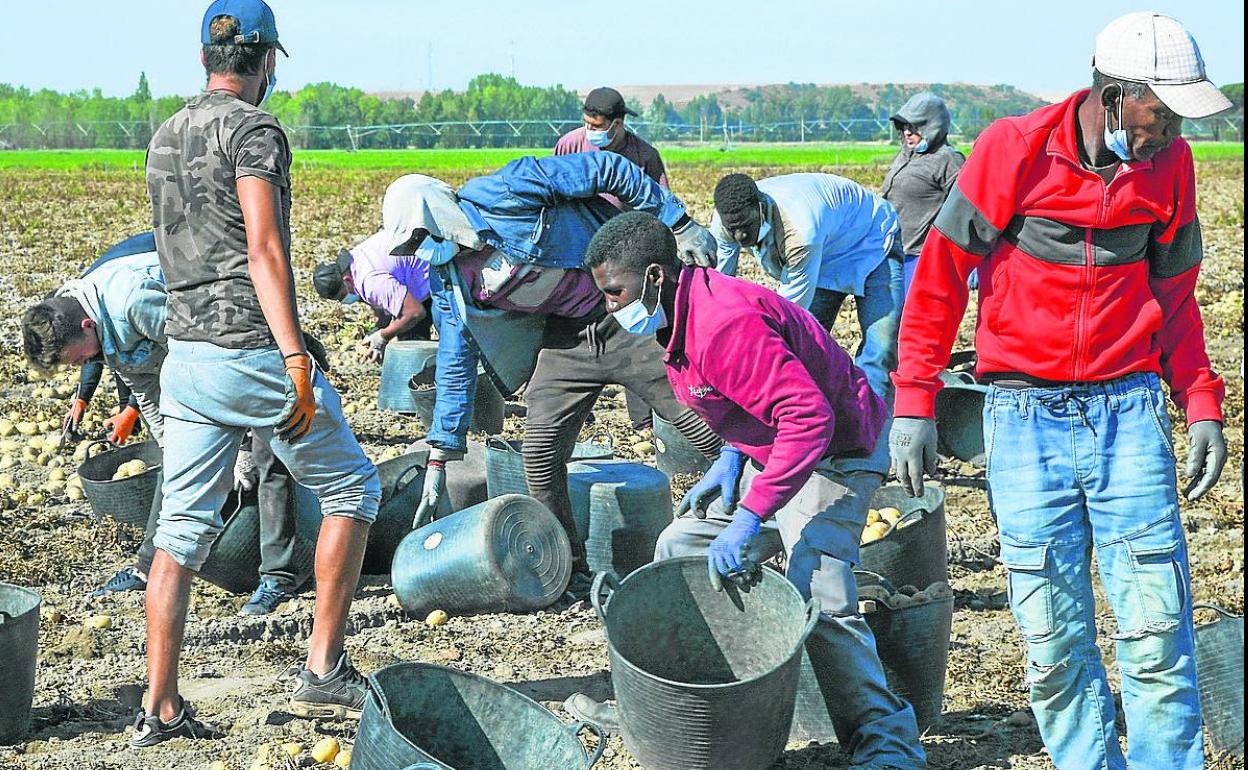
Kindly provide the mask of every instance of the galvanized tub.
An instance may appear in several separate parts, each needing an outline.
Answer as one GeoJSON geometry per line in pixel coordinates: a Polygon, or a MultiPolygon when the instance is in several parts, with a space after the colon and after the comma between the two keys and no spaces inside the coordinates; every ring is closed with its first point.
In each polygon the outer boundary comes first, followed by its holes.
{"type": "Polygon", "coordinates": [[[453,614],[496,612],[525,612],[544,608],[555,602],[566,590],[572,567],[571,549],[566,534],[554,514],[533,498],[522,495],[504,495],[442,518],[409,533],[396,548],[391,570],[394,591],[404,609],[420,616],[438,608],[453,614]]]}
{"type": "MultiPolygon", "coordinates": [[[[488,494],[491,498],[506,494],[529,494],[524,470],[521,450],[523,442],[516,440],[506,440],[498,436],[491,436],[486,440],[485,461],[488,494]]],[[[571,461],[608,460],[614,457],[612,440],[608,434],[585,442],[578,442],[574,445],[571,461]]]]}
{"type": "Polygon", "coordinates": [[[142,528],[146,525],[158,487],[158,479],[163,458],[161,448],[155,440],[147,440],[91,454],[95,448],[108,446],[107,442],[95,442],[88,446],[86,459],[79,465],[77,473],[81,479],[84,494],[97,518],[107,516],[119,522],[142,528]],[[114,481],[112,477],[121,464],[136,459],[141,459],[149,466],[142,474],[114,481]]]}
{"type": "Polygon", "coordinates": [[[862,569],[881,574],[897,586],[912,585],[922,588],[938,581],[948,581],[948,566],[945,505],[945,494],[939,484],[926,484],[922,498],[911,498],[899,485],[882,486],[874,495],[871,507],[878,509],[892,506],[903,512],[898,525],[883,538],[861,546],[859,563],[862,569]]]}
{"type": "Polygon", "coordinates": [[[709,470],[712,461],[699,452],[674,425],[652,411],[652,419],[656,467],[670,477],[679,474],[704,474],[709,470]]]}
{"type": "Polygon", "coordinates": [[[595,572],[613,571],[624,576],[653,560],[655,546],[660,534],[673,520],[670,477],[652,467],[624,461],[589,461],[572,463],[568,467],[568,490],[578,538],[584,543],[590,569],[595,572]]]}
{"type": "Polygon", "coordinates": [[[935,413],[938,441],[938,451],[943,455],[961,460],[982,468],[986,466],[986,457],[983,427],[983,415],[987,386],[946,380],[945,385],[937,394],[935,404],[935,413]]]}
{"type": "Polygon", "coordinates": [[[1212,622],[1196,626],[1195,633],[1197,674],[1200,692],[1202,716],[1209,731],[1211,743],[1216,750],[1229,752],[1242,760],[1244,753],[1244,619],[1214,605],[1198,604],[1193,608],[1211,610],[1222,616],[1212,622]]]}
{"type": "Polygon", "coordinates": [[[29,724],[36,669],[41,598],[35,591],[0,582],[0,745],[16,743],[26,731],[29,724]]]}
{"type": "Polygon", "coordinates": [[[711,588],[705,556],[687,556],[651,563],[618,582],[612,573],[600,573],[590,597],[606,629],[613,682],[624,741],[633,757],[650,770],[760,770],[770,767],[783,750],[792,717],[801,651],[820,614],[817,600],[806,601],[783,575],[763,567],[759,582],[746,591],[729,582],[720,593],[711,588]]]}
{"type": "Polygon", "coordinates": [[[362,713],[351,762],[353,770],[590,770],[606,749],[606,739],[598,727],[587,723],[565,724],[538,703],[508,687],[481,676],[444,667],[418,663],[399,663],[383,668],[372,675],[370,691],[362,713]],[[592,754],[587,753],[578,736],[584,728],[595,734],[598,742],[592,754]]]}

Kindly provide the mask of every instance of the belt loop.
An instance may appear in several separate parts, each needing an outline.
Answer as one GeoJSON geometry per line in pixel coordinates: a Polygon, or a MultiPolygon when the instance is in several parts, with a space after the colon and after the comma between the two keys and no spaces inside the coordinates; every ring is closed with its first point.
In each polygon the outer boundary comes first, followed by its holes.
{"type": "Polygon", "coordinates": [[[1011,395],[1016,399],[1016,407],[1021,418],[1025,420],[1029,418],[1031,389],[1022,389],[1024,390],[1013,391],[1011,395]]]}

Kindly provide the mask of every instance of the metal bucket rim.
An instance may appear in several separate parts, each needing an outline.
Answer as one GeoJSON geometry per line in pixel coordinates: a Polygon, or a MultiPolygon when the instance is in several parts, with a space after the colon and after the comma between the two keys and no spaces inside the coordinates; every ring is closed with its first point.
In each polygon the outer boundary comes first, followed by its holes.
{"type": "MultiPolygon", "coordinates": [[[[750,677],[722,683],[700,684],[667,679],[654,674],[635,664],[618,649],[612,640],[608,630],[606,634],[608,646],[613,659],[617,659],[632,671],[656,682],[696,692],[711,692],[730,687],[736,687],[755,682],[773,675],[799,658],[805,648],[805,643],[819,617],[820,607],[817,599],[805,600],[795,586],[783,575],[773,568],[765,565],[759,568],[764,574],[764,580],[771,580],[767,572],[782,581],[800,602],[808,616],[805,628],[790,654],[765,671],[750,677]]],[[[635,570],[618,583],[612,593],[618,591],[631,578],[648,570],[675,563],[697,561],[705,563],[707,557],[699,555],[689,555],[670,558],[648,564],[635,570]]],[[[602,621],[606,632],[605,618],[609,610],[609,596],[608,603],[602,605],[602,621]]],[[[595,590],[593,597],[597,602],[598,596],[595,590]]]]}
{"type": "Polygon", "coordinates": [[[9,621],[0,620],[0,625],[25,617],[33,612],[37,613],[42,605],[42,595],[32,589],[5,582],[0,581],[0,590],[9,591],[29,600],[33,598],[33,605],[19,613],[15,614],[9,614],[9,621]]]}
{"type": "MultiPolygon", "coordinates": [[[[392,669],[406,668],[451,674],[453,678],[483,681],[491,690],[515,699],[527,709],[539,712],[557,726],[560,730],[569,732],[579,745],[583,757],[587,763],[586,768],[592,767],[598,759],[591,761],[591,753],[579,739],[579,733],[585,723],[578,722],[566,723],[548,709],[533,699],[514,688],[483,675],[446,666],[416,661],[403,661],[388,665],[376,671],[368,677],[373,686],[369,687],[369,695],[377,701],[381,708],[382,715],[393,725],[393,720],[386,695],[376,679],[379,675],[392,669]]],[[[402,738],[408,745],[421,752],[433,756],[427,750],[417,745],[396,729],[395,734],[402,738]]],[[[601,754],[601,750],[605,749],[606,742],[602,741],[596,754],[601,754]]],[[[442,764],[447,764],[441,760],[436,760],[442,764]]]]}

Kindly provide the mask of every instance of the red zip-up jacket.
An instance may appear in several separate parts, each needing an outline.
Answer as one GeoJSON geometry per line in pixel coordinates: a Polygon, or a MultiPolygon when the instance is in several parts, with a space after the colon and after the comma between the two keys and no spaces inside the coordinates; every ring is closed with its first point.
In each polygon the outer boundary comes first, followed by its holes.
{"type": "Polygon", "coordinates": [[[999,120],[982,133],[924,244],[902,319],[896,385],[895,416],[933,417],[935,396],[968,300],[967,278],[973,269],[980,269],[979,311],[975,336],[979,376],[1018,374],[1040,381],[1096,383],[1140,372],[1159,372],[1190,422],[1221,419],[1224,382],[1211,368],[1194,291],[1204,250],[1196,214],[1194,165],[1189,145],[1179,137],[1150,161],[1123,163],[1110,183],[1079,164],[1076,112],[1088,90],[1024,116],[999,120]]]}

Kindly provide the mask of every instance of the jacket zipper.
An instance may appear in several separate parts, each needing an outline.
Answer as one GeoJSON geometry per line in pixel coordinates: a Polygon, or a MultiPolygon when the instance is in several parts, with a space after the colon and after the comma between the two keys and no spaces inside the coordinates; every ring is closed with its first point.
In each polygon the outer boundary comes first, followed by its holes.
{"type": "Polygon", "coordinates": [[[1110,204],[1109,188],[1113,180],[1108,184],[1098,176],[1102,186],[1102,204],[1093,224],[1085,229],[1085,264],[1077,320],[1074,359],[1072,363],[1073,380],[1080,381],[1086,376],[1087,366],[1083,356],[1087,348],[1088,326],[1088,309],[1093,288],[1095,268],[1093,236],[1094,228],[1103,224],[1110,204]]]}

